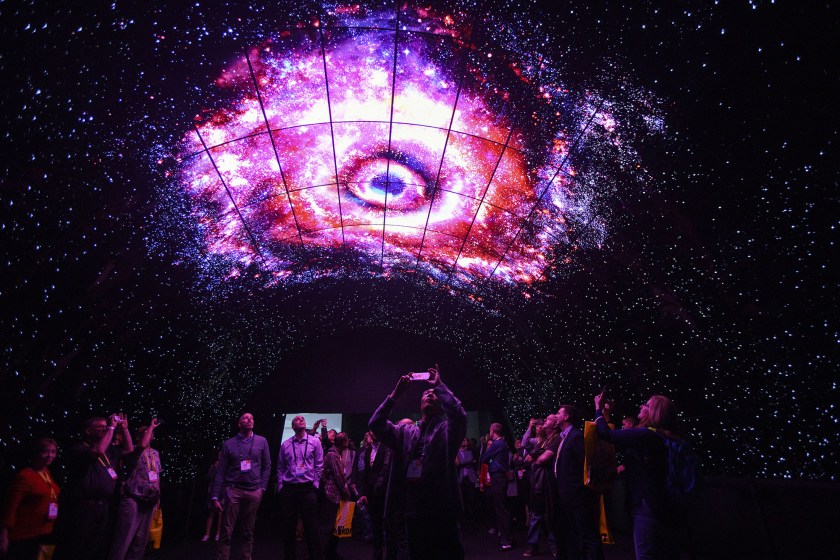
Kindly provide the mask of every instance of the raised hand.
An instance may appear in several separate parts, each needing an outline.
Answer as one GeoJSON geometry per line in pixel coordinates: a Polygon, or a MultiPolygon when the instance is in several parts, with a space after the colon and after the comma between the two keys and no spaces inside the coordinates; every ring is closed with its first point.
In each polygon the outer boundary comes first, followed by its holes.
{"type": "Polygon", "coordinates": [[[435,387],[441,383],[441,380],[439,370],[439,365],[435,363],[435,367],[427,369],[430,375],[427,381],[431,386],[435,387]]]}
{"type": "Polygon", "coordinates": [[[408,386],[411,382],[410,374],[407,374],[400,377],[394,389],[390,395],[392,399],[396,399],[403,394],[408,386]]]}

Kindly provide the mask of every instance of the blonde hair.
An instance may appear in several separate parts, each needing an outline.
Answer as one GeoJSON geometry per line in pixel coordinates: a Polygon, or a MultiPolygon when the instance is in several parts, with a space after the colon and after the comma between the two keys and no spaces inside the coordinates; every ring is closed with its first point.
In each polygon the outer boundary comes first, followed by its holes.
{"type": "Polygon", "coordinates": [[[668,431],[674,431],[677,424],[677,415],[676,408],[672,401],[668,397],[661,395],[652,395],[647,403],[648,407],[648,418],[651,426],[658,429],[668,431]]]}

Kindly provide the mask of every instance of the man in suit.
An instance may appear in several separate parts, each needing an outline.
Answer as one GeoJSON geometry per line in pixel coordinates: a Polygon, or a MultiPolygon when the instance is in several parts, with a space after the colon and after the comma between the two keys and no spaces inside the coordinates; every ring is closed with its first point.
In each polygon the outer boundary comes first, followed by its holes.
{"type": "Polygon", "coordinates": [[[584,435],[575,425],[579,419],[579,413],[573,405],[561,405],[556,416],[560,437],[560,443],[554,458],[553,478],[556,504],[555,515],[566,517],[558,520],[561,525],[565,525],[566,556],[568,560],[583,558],[587,560],[604,560],[603,552],[599,532],[599,507],[598,494],[586,487],[583,482],[584,452],[584,435]]]}
{"type": "Polygon", "coordinates": [[[371,519],[374,549],[373,560],[383,560],[383,543],[386,547],[388,560],[396,559],[397,548],[393,528],[384,524],[384,515],[386,495],[391,466],[391,449],[381,444],[372,432],[368,432],[366,437],[370,437],[371,443],[363,452],[363,469],[360,473],[359,505],[367,504],[371,519]]]}

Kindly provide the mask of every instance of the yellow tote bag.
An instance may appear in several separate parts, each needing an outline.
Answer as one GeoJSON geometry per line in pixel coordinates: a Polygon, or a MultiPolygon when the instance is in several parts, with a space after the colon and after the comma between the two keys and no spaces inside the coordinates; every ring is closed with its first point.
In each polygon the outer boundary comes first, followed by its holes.
{"type": "Polygon", "coordinates": [[[339,508],[336,517],[333,534],[339,538],[347,538],[352,537],[352,522],[355,509],[355,502],[342,500],[339,504],[339,508]]]}
{"type": "Polygon", "coordinates": [[[606,513],[605,511],[604,496],[600,495],[600,510],[599,529],[601,540],[603,544],[615,544],[615,541],[608,526],[606,513]]]}
{"type": "Polygon", "coordinates": [[[148,541],[151,545],[152,550],[156,550],[160,548],[163,528],[163,517],[161,508],[157,508],[153,515],[149,532],[148,541]]]}

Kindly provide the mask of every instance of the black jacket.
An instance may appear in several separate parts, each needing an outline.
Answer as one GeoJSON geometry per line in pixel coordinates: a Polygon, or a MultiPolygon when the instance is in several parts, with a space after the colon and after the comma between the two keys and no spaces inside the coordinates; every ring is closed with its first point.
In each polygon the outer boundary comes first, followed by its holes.
{"type": "Polygon", "coordinates": [[[364,449],[364,470],[359,473],[359,486],[358,490],[360,495],[369,496],[385,496],[387,489],[391,466],[391,450],[385,445],[380,443],[372,465],[370,459],[372,452],[372,447],[364,449]]]}
{"type": "Polygon", "coordinates": [[[561,443],[550,474],[553,484],[555,497],[559,499],[559,505],[568,508],[577,507],[583,504],[586,494],[591,491],[584,486],[583,479],[584,453],[584,435],[579,429],[572,427],[561,443]]]}

